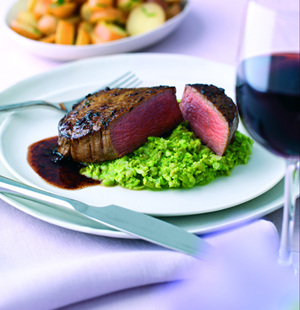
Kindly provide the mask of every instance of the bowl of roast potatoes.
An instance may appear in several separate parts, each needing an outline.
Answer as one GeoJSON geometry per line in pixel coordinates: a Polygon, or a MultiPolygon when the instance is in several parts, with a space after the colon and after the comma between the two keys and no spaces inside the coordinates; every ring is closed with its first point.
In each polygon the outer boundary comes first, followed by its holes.
{"type": "Polygon", "coordinates": [[[43,57],[61,60],[70,60],[92,56],[113,54],[140,50],[161,40],[178,27],[187,14],[189,6],[188,2],[184,0],[18,0],[7,12],[5,18],[5,25],[10,35],[27,49],[43,57]]]}

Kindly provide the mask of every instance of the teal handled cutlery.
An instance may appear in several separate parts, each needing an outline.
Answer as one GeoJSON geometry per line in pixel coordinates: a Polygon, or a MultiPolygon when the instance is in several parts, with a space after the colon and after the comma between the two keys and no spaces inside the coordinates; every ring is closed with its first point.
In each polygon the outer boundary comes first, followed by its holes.
{"type": "Polygon", "coordinates": [[[204,240],[199,237],[173,225],[153,217],[134,211],[114,205],[102,207],[96,207],[71,199],[53,194],[12,180],[4,177],[0,175],[0,193],[18,196],[32,201],[45,202],[63,207],[72,208],[80,214],[92,219],[105,225],[167,248],[184,253],[202,259],[206,260],[212,247],[204,240]]]}

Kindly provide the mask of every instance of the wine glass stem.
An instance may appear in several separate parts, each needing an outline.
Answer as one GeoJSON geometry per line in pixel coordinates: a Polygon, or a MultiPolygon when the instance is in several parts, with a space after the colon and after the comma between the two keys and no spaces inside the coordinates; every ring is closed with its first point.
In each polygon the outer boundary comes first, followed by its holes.
{"type": "Polygon", "coordinates": [[[284,192],[285,194],[285,200],[283,210],[283,218],[280,245],[278,261],[281,265],[285,265],[287,266],[292,264],[292,246],[294,226],[295,209],[296,197],[296,188],[298,180],[297,160],[287,160],[286,168],[284,192]]]}

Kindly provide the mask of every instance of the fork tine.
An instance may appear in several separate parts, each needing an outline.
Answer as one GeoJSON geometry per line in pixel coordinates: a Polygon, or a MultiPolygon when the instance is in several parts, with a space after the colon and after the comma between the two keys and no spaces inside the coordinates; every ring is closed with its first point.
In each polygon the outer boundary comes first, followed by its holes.
{"type": "Polygon", "coordinates": [[[131,81],[125,85],[123,85],[124,88],[129,87],[136,87],[138,86],[143,82],[137,78],[136,78],[132,81],[131,81]]]}
{"type": "Polygon", "coordinates": [[[141,85],[143,83],[141,82],[143,81],[139,80],[136,85],[131,85],[131,87],[137,87],[141,85]]]}
{"type": "MultiPolygon", "coordinates": [[[[24,108],[38,106],[44,106],[53,108],[57,109],[66,113],[72,109],[73,105],[78,103],[86,98],[88,96],[84,96],[84,97],[62,102],[55,103],[51,103],[43,100],[33,100],[25,102],[7,105],[3,105],[0,107],[0,111],[10,111],[19,109],[24,108]]],[[[111,87],[120,87],[121,85],[124,87],[136,87],[143,82],[137,78],[135,74],[129,71],[124,74],[113,81],[104,86],[111,87]],[[112,86],[117,83],[118,85],[112,86]]],[[[93,91],[95,92],[99,91],[99,88],[97,91],[93,91]]]]}
{"type": "Polygon", "coordinates": [[[116,83],[117,83],[126,77],[133,72],[129,71],[127,72],[121,76],[107,84],[105,85],[108,87],[114,87],[116,86],[112,86],[116,83]]]}
{"type": "Polygon", "coordinates": [[[119,82],[118,84],[113,86],[115,88],[122,87],[120,86],[124,87],[124,84],[125,86],[127,82],[128,84],[132,79],[136,78],[135,74],[134,74],[130,76],[124,80],[119,82]]]}
{"type": "MultiPolygon", "coordinates": [[[[124,74],[113,81],[109,83],[105,84],[105,86],[110,88],[127,87],[131,86],[132,87],[136,87],[142,83],[142,81],[137,78],[135,74],[130,71],[129,71],[124,74]]],[[[61,110],[68,112],[71,110],[73,105],[85,99],[87,97],[81,97],[83,98],[78,98],[74,100],[69,101],[65,101],[65,102],[61,104],[61,102],[59,105],[61,110]]],[[[104,86],[100,89],[104,89],[104,86]]]]}

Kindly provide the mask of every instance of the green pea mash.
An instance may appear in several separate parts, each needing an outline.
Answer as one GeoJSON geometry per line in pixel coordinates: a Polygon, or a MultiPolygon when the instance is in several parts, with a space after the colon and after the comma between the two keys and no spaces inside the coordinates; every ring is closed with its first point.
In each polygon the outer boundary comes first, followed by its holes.
{"type": "Polygon", "coordinates": [[[226,151],[223,156],[219,156],[206,146],[202,144],[200,139],[196,137],[194,133],[189,130],[187,122],[181,124],[174,130],[170,136],[166,138],[158,137],[149,137],[148,142],[133,152],[118,159],[107,161],[100,163],[91,163],[80,170],[81,174],[93,179],[102,181],[101,184],[105,186],[111,186],[118,185],[130,189],[139,190],[143,189],[160,190],[174,188],[189,188],[208,184],[219,176],[229,176],[233,168],[240,164],[247,164],[251,154],[253,142],[250,138],[237,131],[236,134],[236,140],[228,146],[226,151]]]}

